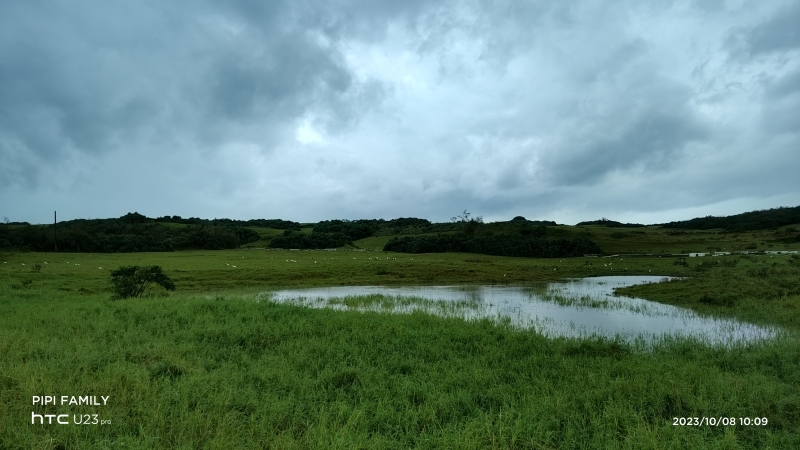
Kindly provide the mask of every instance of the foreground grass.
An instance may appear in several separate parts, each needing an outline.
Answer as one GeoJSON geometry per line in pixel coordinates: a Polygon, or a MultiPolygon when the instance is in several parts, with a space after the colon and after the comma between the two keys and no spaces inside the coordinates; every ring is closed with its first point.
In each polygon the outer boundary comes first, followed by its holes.
{"type": "Polygon", "coordinates": [[[800,320],[796,314],[798,269],[787,258],[738,258],[738,264],[705,264],[698,259],[679,266],[674,258],[536,260],[468,255],[397,255],[378,253],[249,251],[108,255],[5,253],[0,274],[0,448],[653,448],[800,448],[800,320]],[[251,293],[264,288],[339,284],[526,283],[576,275],[655,274],[691,277],[679,282],[643,286],[621,291],[714,314],[784,327],[786,339],[726,350],[690,340],[669,341],[650,352],[636,352],[623,343],[606,340],[546,339],[539,334],[488,321],[470,322],[421,314],[401,315],[343,312],[253,301],[251,293]],[[108,301],[108,270],[123,264],[160,264],[177,281],[178,295],[120,301],[108,301]],[[79,395],[110,396],[108,406],[32,406],[32,395],[79,395]],[[768,418],[768,426],[673,426],[673,417],[716,417],[768,418]],[[96,414],[109,425],[31,425],[31,413],[96,414]]]}
{"type": "Polygon", "coordinates": [[[692,341],[678,341],[642,355],[612,341],[553,340],[487,321],[473,323],[418,314],[407,315],[357,314],[255,302],[242,297],[180,297],[112,302],[100,296],[6,295],[0,306],[2,417],[0,445],[4,448],[251,448],[259,446],[277,448],[747,448],[795,448],[800,445],[800,357],[800,346],[792,340],[729,350],[714,349],[692,341]],[[673,427],[673,417],[767,417],[767,427],[673,427]],[[88,426],[30,425],[31,410],[41,413],[95,413],[112,424],[88,426]],[[88,407],[30,406],[32,395],[109,395],[109,406],[88,407]]]}

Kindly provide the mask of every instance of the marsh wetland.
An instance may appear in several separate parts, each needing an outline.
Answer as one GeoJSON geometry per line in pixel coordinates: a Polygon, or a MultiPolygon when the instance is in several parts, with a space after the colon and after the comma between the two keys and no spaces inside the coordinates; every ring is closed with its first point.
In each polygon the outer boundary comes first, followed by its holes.
{"type": "Polygon", "coordinates": [[[592,233],[611,257],[526,258],[457,253],[409,254],[368,250],[388,238],[377,235],[356,243],[363,248],[314,251],[251,249],[149,253],[62,253],[4,252],[0,260],[0,448],[531,448],[800,448],[800,265],[792,255],[750,254],[700,258],[623,253],[625,248],[688,248],[726,246],[696,239],[760,245],[775,233],[744,235],[704,231],[676,234],[648,228],[640,234],[583,227],[554,227],[550,234],[592,233]],[[148,297],[111,301],[109,269],[130,265],[159,265],[175,282],[176,292],[153,290],[148,297]],[[108,395],[107,406],[31,406],[31,398],[40,395],[108,395]],[[31,424],[31,410],[38,414],[96,414],[108,424],[92,426],[31,424]],[[699,426],[674,426],[675,417],[767,418],[767,425],[699,426]]]}
{"type": "Polygon", "coordinates": [[[571,280],[532,287],[484,286],[417,286],[395,287],[373,286],[345,286],[283,290],[261,293],[255,299],[303,306],[348,311],[409,314],[416,311],[447,317],[454,317],[468,320],[487,319],[508,323],[522,329],[531,329],[547,337],[606,338],[649,348],[659,340],[685,337],[709,344],[731,346],[774,338],[779,334],[775,328],[758,326],[733,319],[723,319],[700,315],[688,309],[635,298],[614,296],[614,289],[646,283],[669,281],[669,277],[647,276],[607,276],[571,280]]]}

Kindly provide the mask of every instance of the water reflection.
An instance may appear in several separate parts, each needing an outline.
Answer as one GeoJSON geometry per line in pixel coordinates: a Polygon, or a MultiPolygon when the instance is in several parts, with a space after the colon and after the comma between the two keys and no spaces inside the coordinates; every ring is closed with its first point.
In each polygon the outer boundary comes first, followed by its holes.
{"type": "Polygon", "coordinates": [[[261,294],[273,301],[290,303],[312,307],[323,307],[346,310],[406,313],[418,310],[440,315],[467,318],[492,318],[511,321],[515,325],[528,328],[532,327],[548,337],[566,336],[571,337],[603,336],[641,343],[652,343],[670,337],[691,337],[713,345],[730,345],[775,337],[775,330],[733,320],[699,316],[691,310],[635,298],[613,296],[613,289],[637,284],[665,281],[670,278],[654,276],[607,276],[572,280],[564,283],[552,283],[534,287],[473,286],[415,286],[403,287],[351,286],[285,290],[261,294]]]}

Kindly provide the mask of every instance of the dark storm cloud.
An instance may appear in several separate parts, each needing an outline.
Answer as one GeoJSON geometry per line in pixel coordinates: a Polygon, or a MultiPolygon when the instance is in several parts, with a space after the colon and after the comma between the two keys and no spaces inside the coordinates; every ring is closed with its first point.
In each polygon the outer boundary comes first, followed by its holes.
{"type": "Polygon", "coordinates": [[[493,220],[517,215],[568,222],[626,213],[644,222],[646,214],[672,210],[693,211],[708,204],[735,205],[738,198],[789,198],[800,189],[791,174],[800,164],[800,69],[798,65],[800,2],[661,1],[399,1],[386,0],[178,2],[77,0],[68,3],[0,2],[0,205],[12,205],[10,217],[67,203],[77,215],[115,216],[137,209],[144,214],[283,218],[305,221],[338,218],[421,216],[444,221],[465,209],[493,220]]]}
{"type": "Polygon", "coordinates": [[[5,2],[0,8],[0,118],[0,183],[35,185],[39,168],[68,158],[70,153],[97,155],[154,141],[185,140],[203,146],[222,145],[234,130],[241,140],[259,142],[268,150],[280,134],[280,129],[313,109],[344,124],[359,108],[343,108],[339,97],[347,96],[349,103],[357,102],[360,89],[344,65],[335,42],[324,45],[314,40],[313,29],[300,30],[293,27],[297,18],[290,4],[275,2],[238,2],[219,9],[213,5],[191,2],[186,4],[77,2],[61,9],[26,2],[5,2]]]}

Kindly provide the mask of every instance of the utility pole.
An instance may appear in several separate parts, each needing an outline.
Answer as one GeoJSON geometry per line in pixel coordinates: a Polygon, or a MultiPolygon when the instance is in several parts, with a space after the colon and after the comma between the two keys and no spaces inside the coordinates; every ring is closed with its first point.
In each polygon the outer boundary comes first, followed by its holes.
{"type": "Polygon", "coordinates": [[[54,211],[54,249],[56,253],[58,251],[57,246],[57,211],[54,211]]]}

